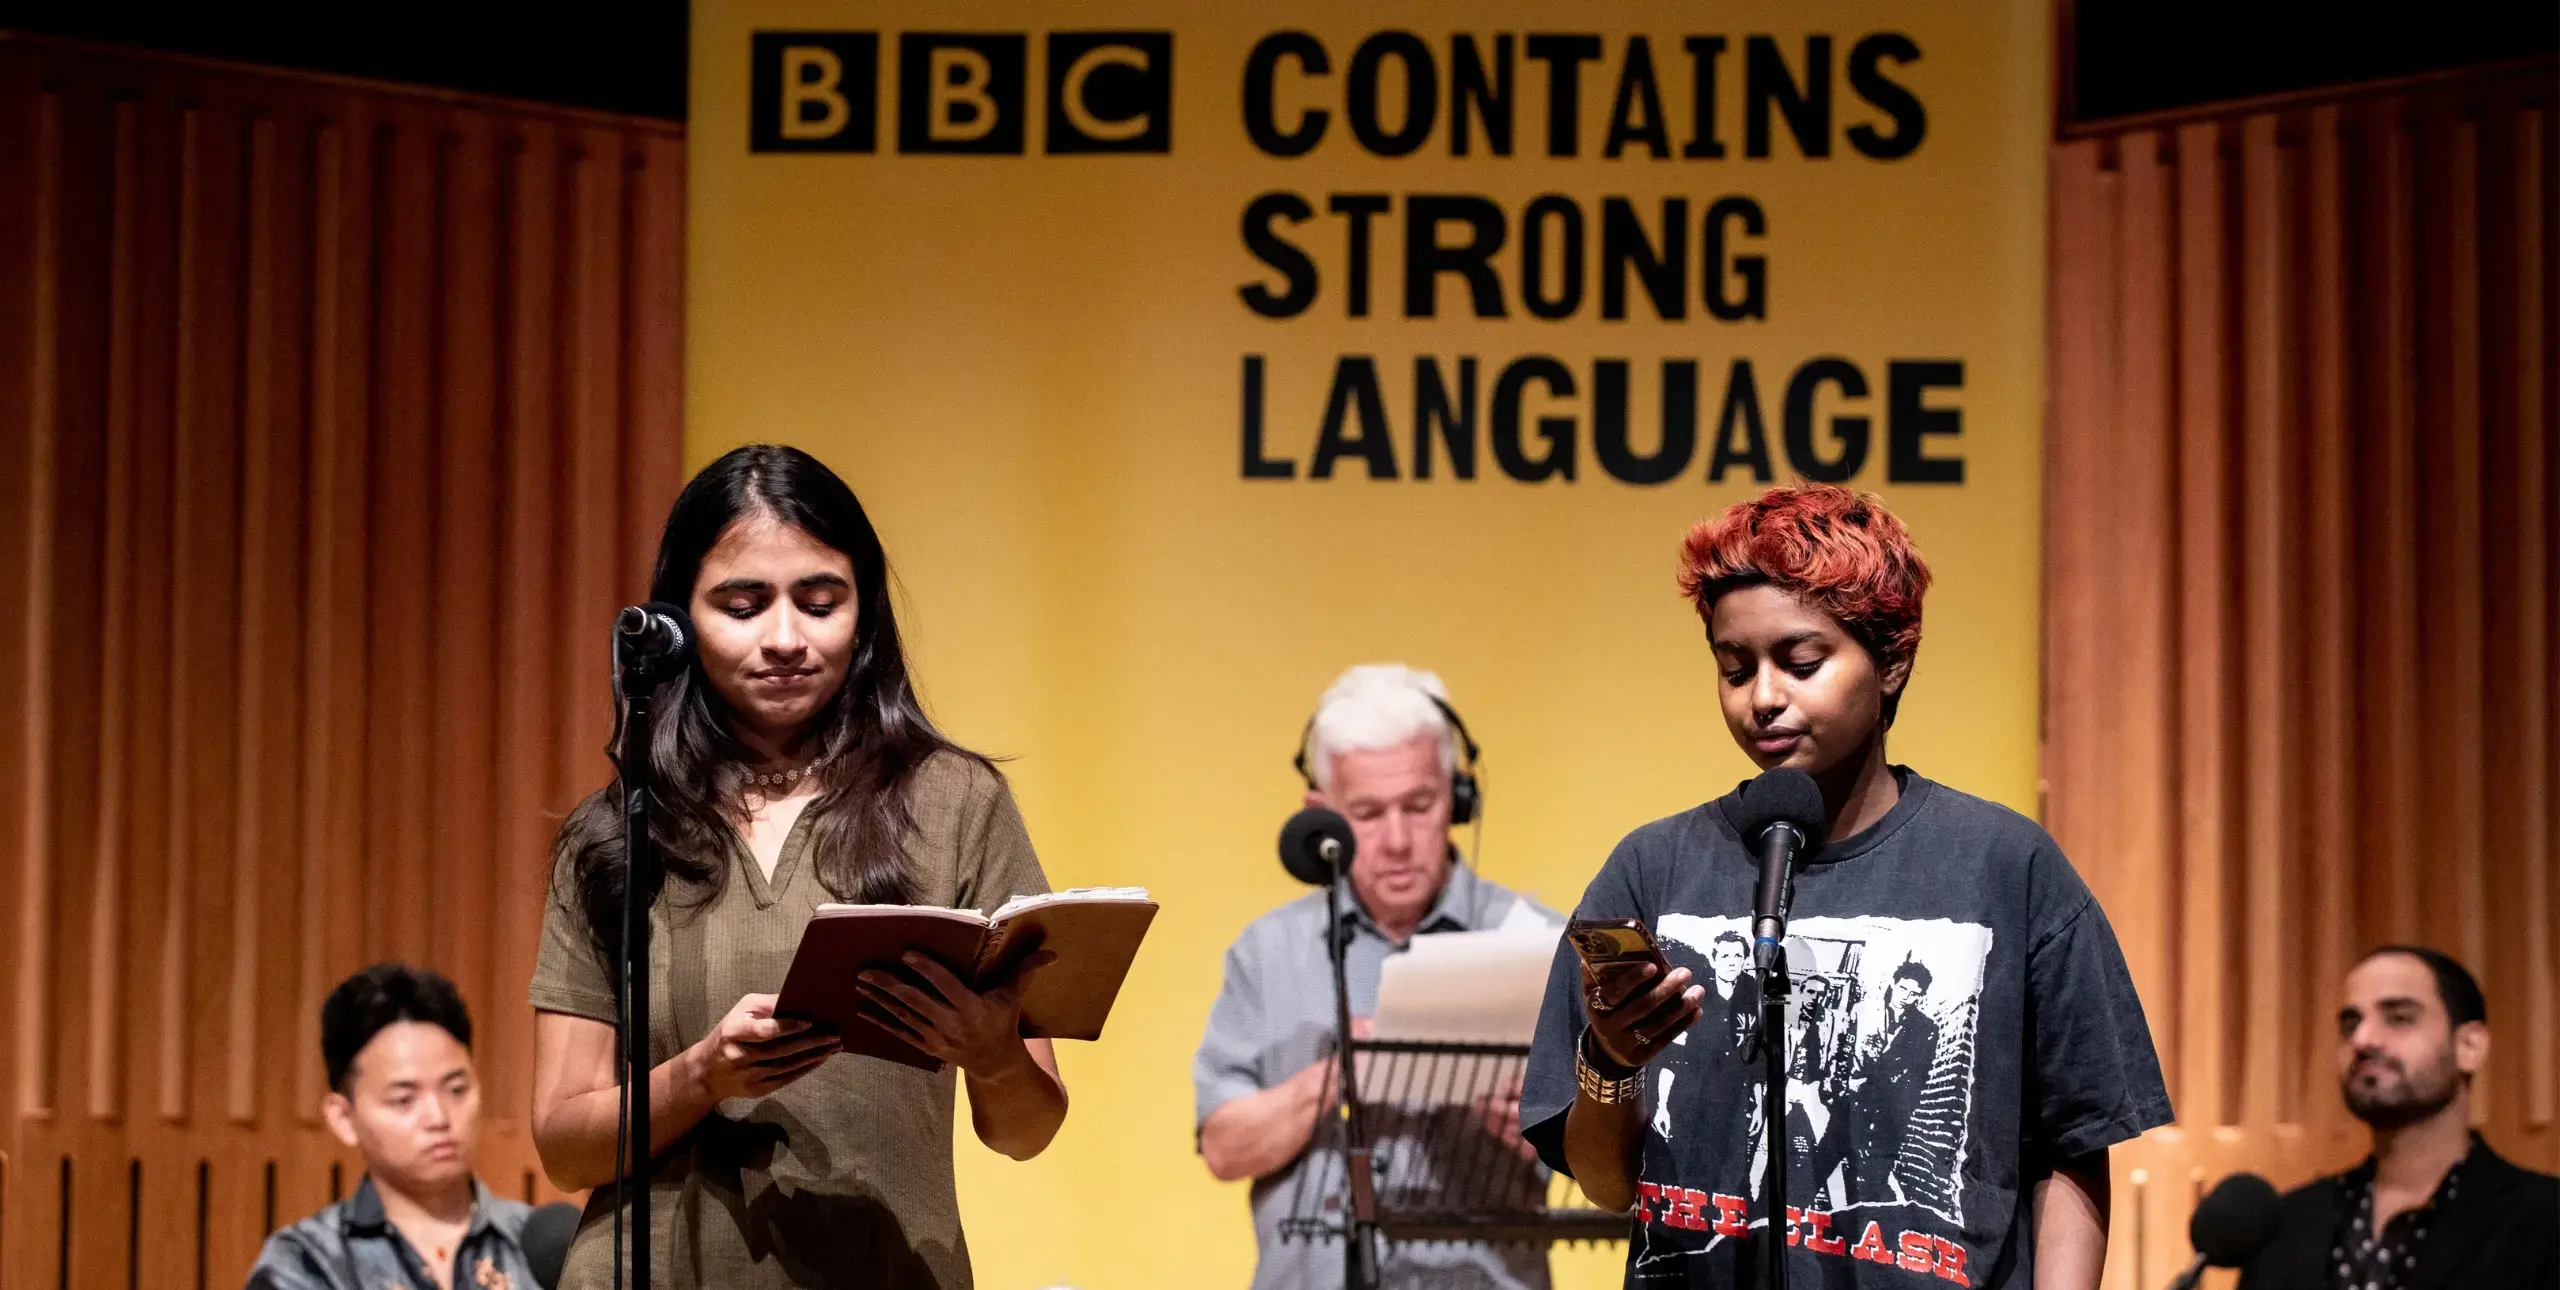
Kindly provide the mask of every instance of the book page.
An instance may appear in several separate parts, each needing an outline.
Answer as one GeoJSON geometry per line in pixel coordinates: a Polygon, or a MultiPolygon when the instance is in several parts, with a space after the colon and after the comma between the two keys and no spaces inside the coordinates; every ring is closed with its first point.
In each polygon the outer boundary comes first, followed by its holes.
{"type": "Polygon", "coordinates": [[[1107,887],[1083,887],[1038,894],[1014,896],[996,909],[988,921],[999,923],[1018,912],[1071,901],[1147,902],[1151,899],[1146,888],[1134,886],[1111,886],[1107,887]]]}
{"type": "Polygon", "coordinates": [[[863,904],[821,903],[813,913],[812,918],[915,917],[936,917],[985,926],[992,920],[974,909],[898,904],[863,904]]]}

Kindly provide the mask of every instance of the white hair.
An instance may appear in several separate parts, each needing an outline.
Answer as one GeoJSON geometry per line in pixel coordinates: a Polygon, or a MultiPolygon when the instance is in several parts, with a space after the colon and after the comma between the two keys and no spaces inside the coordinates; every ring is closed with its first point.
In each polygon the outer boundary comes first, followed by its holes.
{"type": "Polygon", "coordinates": [[[1447,702],[1448,690],[1438,674],[1397,663],[1355,665],[1344,672],[1320,698],[1306,741],[1306,770],[1319,792],[1331,790],[1334,757],[1345,752],[1396,747],[1426,734],[1437,738],[1443,774],[1454,773],[1458,758],[1457,735],[1435,701],[1447,702]]]}

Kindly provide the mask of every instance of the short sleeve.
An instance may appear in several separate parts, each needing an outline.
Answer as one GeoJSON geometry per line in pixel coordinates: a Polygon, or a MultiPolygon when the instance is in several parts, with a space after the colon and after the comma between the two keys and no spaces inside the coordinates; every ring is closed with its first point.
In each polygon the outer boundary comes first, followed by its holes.
{"type": "Polygon", "coordinates": [[[1025,823],[1004,776],[982,764],[971,763],[969,788],[963,799],[957,882],[958,904],[990,914],[1014,896],[1046,894],[1051,888],[1028,835],[1025,823]]]}
{"type": "Polygon", "coordinates": [[[289,1227],[268,1237],[245,1284],[245,1290],[326,1290],[332,1281],[323,1259],[289,1227]]]}
{"type": "Polygon", "coordinates": [[[1195,1132],[1217,1110],[1229,1102],[1267,1087],[1260,1059],[1265,1020],[1259,972],[1250,961],[1245,942],[1239,941],[1225,956],[1223,987],[1209,1014],[1207,1028],[1193,1064],[1195,1091],[1195,1132]]]}
{"type": "Polygon", "coordinates": [[[2051,1162],[2069,1159],[2128,1140],[2172,1120],[2169,1101],[2143,1009],[2113,931],[2096,899],[2081,888],[2076,908],[2030,946],[2028,970],[2029,1069],[2025,1079],[2026,1141],[2033,1158],[2051,1162]]]}
{"type": "Polygon", "coordinates": [[[565,856],[556,860],[549,898],[545,902],[541,940],[534,974],[529,989],[530,1003],[536,1010],[568,1014],[611,1024],[616,1020],[611,980],[601,953],[588,933],[583,914],[574,902],[576,882],[572,863],[565,856]]]}
{"type": "MultiPolygon", "coordinates": [[[[1559,937],[1524,1074],[1520,1111],[1522,1133],[1552,1170],[1571,1175],[1564,1151],[1565,1120],[1579,1089],[1574,1067],[1575,1051],[1586,1022],[1582,997],[1580,961],[1568,938],[1559,937]]],[[[1635,836],[1622,841],[1589,885],[1573,916],[1577,919],[1647,918],[1633,881],[1638,861],[1635,836]]]]}

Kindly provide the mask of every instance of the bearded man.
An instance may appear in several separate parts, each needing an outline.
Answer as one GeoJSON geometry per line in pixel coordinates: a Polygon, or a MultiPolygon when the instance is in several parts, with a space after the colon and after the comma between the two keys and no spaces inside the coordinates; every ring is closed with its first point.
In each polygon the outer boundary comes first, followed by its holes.
{"type": "Polygon", "coordinates": [[[2345,1106],[2371,1129],[2371,1152],[2356,1169],[2309,1184],[2284,1196],[2276,1239],[2242,1270],[2241,1290],[2415,1290],[2552,1285],[2560,1249],[2560,1180],[2502,1160],[2470,1126],[2469,1085],[2488,1057],[2490,1040],[2482,992],[2469,971],[2439,950],[2393,945],[2371,952],[2348,974],[2338,1018],[2338,1062],[2345,1106]]]}

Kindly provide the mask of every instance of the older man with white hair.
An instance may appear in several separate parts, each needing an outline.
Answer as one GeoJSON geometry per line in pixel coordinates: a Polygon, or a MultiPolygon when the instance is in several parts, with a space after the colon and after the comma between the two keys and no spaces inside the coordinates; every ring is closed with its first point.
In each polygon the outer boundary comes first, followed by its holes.
{"type": "MultiPolygon", "coordinates": [[[[1352,666],[1324,694],[1305,732],[1299,765],[1308,785],[1305,803],[1331,808],[1349,819],[1356,838],[1347,923],[1346,977],[1357,1033],[1375,1007],[1382,965],[1419,935],[1536,923],[1560,927],[1561,916],[1470,871],[1450,838],[1454,812],[1472,808],[1473,778],[1459,767],[1465,736],[1439,676],[1395,663],[1352,666]]],[[[1334,1098],[1329,1053],[1335,1022],[1324,895],[1320,890],[1291,901],[1250,923],[1228,952],[1223,985],[1194,1064],[1198,1149],[1213,1174],[1223,1180],[1249,1179],[1259,1255],[1254,1290],[1300,1290],[1343,1285],[1343,1248],[1335,1242],[1280,1238],[1301,1174],[1313,1169],[1313,1182],[1329,1186],[1341,1177],[1337,1153],[1312,1140],[1322,1107],[1334,1098]]],[[[1383,1285],[1538,1290],[1549,1284],[1544,1249],[1536,1246],[1434,1243],[1395,1245],[1381,1262],[1383,1285]]],[[[1524,1155],[1498,1157],[1506,1168],[1535,1171],[1524,1155]]]]}

